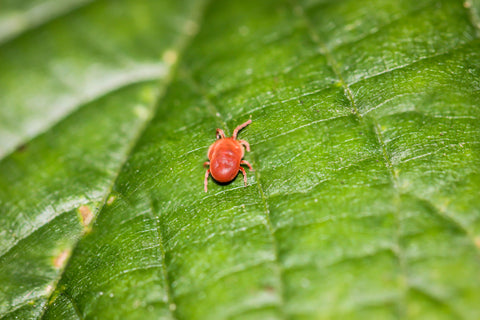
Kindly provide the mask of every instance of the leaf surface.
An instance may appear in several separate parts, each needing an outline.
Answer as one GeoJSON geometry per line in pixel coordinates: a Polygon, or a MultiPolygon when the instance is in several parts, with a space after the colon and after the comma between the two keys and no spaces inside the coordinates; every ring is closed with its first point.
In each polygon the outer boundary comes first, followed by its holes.
{"type": "Polygon", "coordinates": [[[143,1],[94,1],[12,37],[0,46],[0,83],[5,93],[0,96],[0,127],[4,158],[0,164],[0,272],[0,315],[5,318],[84,319],[478,319],[480,295],[480,203],[478,192],[480,185],[480,78],[479,1],[392,1],[218,1],[206,3],[193,1],[174,4],[143,1]],[[208,193],[203,192],[204,163],[217,126],[230,135],[235,127],[250,118],[254,122],[239,133],[253,148],[245,157],[256,170],[248,173],[248,188],[244,188],[241,176],[228,185],[218,185],[210,179],[208,193]]]}

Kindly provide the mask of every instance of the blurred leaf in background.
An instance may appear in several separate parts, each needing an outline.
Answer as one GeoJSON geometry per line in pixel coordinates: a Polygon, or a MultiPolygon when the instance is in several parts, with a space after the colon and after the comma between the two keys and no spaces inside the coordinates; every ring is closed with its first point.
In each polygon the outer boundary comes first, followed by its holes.
{"type": "Polygon", "coordinates": [[[480,1],[426,0],[387,1],[383,0],[213,1],[81,0],[0,0],[0,319],[480,319],[480,6],[480,1]],[[255,166],[246,189],[241,178],[225,186],[209,182],[209,193],[203,193],[204,161],[217,127],[230,131],[251,117],[254,122],[240,133],[253,149],[244,157],[255,166]]]}

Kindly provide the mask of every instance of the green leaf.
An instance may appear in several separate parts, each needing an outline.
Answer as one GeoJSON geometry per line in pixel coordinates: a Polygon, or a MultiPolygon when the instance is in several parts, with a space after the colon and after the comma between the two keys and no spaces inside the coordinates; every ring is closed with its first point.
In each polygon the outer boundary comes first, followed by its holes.
{"type": "Polygon", "coordinates": [[[0,319],[476,319],[480,318],[480,130],[480,2],[443,0],[291,1],[103,1],[0,1],[0,44],[0,319]],[[234,128],[250,118],[254,121],[239,133],[252,147],[245,155],[256,171],[247,173],[248,185],[245,189],[241,175],[230,184],[220,185],[209,179],[207,193],[203,193],[204,162],[218,126],[231,135],[234,128]]]}

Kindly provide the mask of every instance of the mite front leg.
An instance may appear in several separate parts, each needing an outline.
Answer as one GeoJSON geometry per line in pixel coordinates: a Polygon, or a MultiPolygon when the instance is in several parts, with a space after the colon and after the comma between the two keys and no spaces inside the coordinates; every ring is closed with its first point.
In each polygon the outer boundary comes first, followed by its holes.
{"type": "Polygon", "coordinates": [[[248,161],[244,160],[242,160],[241,163],[242,164],[246,165],[249,169],[251,171],[253,171],[253,167],[252,166],[248,161]]]}
{"type": "Polygon", "coordinates": [[[207,186],[208,182],[208,178],[210,174],[210,169],[208,169],[205,174],[204,187],[204,191],[206,192],[208,191],[207,186]]]}
{"type": "Polygon", "coordinates": [[[239,140],[239,143],[243,145],[246,149],[249,153],[250,151],[250,146],[248,142],[244,140],[239,140]]]}
{"type": "Polygon", "coordinates": [[[204,167],[205,168],[211,164],[209,163],[211,162],[207,161],[206,162],[205,161],[203,165],[204,167]]]}
{"type": "Polygon", "coordinates": [[[232,138],[235,140],[236,140],[237,136],[239,131],[251,123],[252,121],[250,118],[249,120],[242,124],[236,127],[234,130],[232,138]]]}
{"type": "Polygon", "coordinates": [[[223,130],[218,128],[216,130],[216,136],[217,140],[223,138],[225,138],[225,134],[223,130]]]}
{"type": "Polygon", "coordinates": [[[239,169],[242,173],[244,177],[244,184],[246,188],[247,186],[247,175],[244,168],[240,167],[239,169]]]}

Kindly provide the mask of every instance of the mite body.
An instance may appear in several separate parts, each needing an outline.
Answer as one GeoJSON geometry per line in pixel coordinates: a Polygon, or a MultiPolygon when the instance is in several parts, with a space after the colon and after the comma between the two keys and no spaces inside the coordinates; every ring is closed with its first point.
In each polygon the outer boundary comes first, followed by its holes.
{"type": "Polygon", "coordinates": [[[239,131],[251,123],[253,121],[250,120],[238,126],[234,131],[232,137],[225,137],[224,131],[218,128],[216,132],[217,141],[210,146],[207,154],[209,161],[205,162],[204,166],[210,165],[210,168],[205,172],[204,189],[207,193],[207,188],[208,178],[210,174],[217,181],[221,183],[226,183],[232,181],[237,175],[240,170],[244,177],[244,184],[247,185],[247,176],[245,170],[240,166],[243,164],[247,166],[251,170],[253,169],[249,162],[242,160],[244,153],[244,148],[248,151],[250,151],[250,147],[247,141],[241,140],[237,140],[237,136],[239,131]]]}

